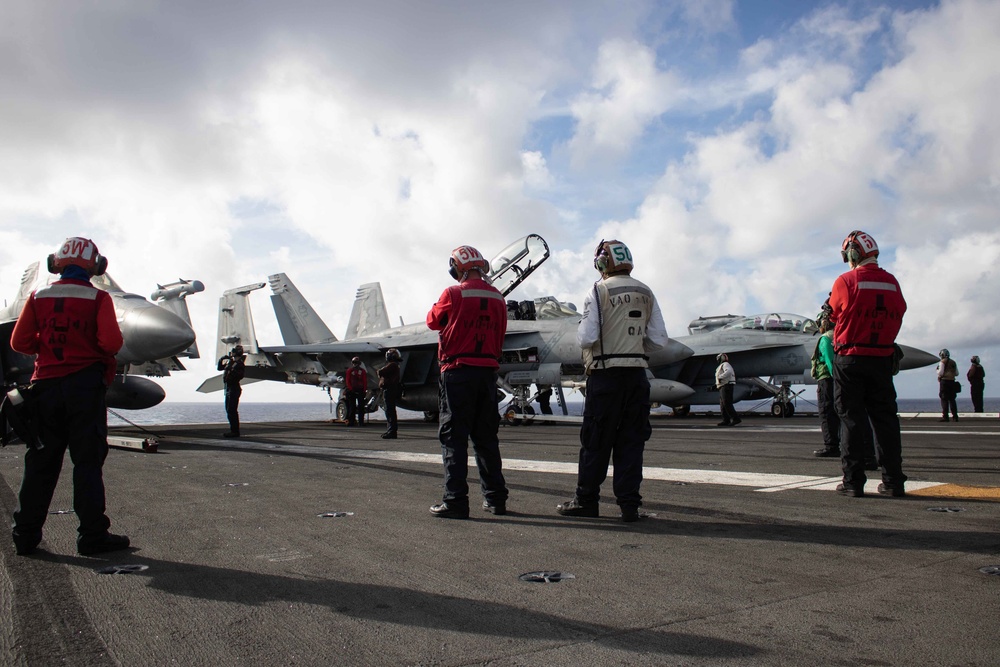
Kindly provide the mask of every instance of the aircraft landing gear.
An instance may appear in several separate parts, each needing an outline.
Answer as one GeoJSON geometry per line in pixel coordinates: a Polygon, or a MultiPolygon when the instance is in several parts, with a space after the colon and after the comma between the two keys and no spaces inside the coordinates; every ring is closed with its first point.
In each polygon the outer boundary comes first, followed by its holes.
{"type": "Polygon", "coordinates": [[[690,405],[679,405],[672,408],[674,418],[675,417],[682,418],[686,417],[690,415],[691,407],[690,405]]]}
{"type": "Polygon", "coordinates": [[[506,408],[503,413],[504,421],[508,424],[514,426],[530,423],[536,413],[531,405],[527,405],[519,406],[516,401],[512,401],[506,408]]]}
{"type": "Polygon", "coordinates": [[[793,416],[795,411],[794,404],[790,402],[783,402],[775,401],[771,407],[771,415],[778,418],[784,418],[793,416]]]}

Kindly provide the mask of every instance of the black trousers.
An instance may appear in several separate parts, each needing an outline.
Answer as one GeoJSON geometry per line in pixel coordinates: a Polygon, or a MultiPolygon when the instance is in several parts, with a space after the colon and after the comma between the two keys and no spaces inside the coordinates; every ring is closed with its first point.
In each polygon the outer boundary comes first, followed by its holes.
{"type": "Polygon", "coordinates": [[[824,445],[826,449],[840,450],[841,442],[841,421],[837,413],[835,405],[835,382],[831,376],[817,381],[817,403],[820,419],[824,445]]]}
{"type": "Polygon", "coordinates": [[[970,394],[973,405],[974,412],[979,413],[984,412],[983,400],[984,390],[984,382],[978,383],[970,383],[970,394]]]}
{"type": "Polygon", "coordinates": [[[841,455],[844,484],[856,488],[862,488],[867,479],[864,468],[866,454],[864,433],[870,424],[875,436],[875,445],[884,483],[890,486],[902,486],[907,478],[902,472],[901,457],[901,439],[895,388],[892,380],[892,357],[846,356],[837,354],[834,367],[836,409],[843,424],[841,455]]]}
{"type": "Polygon", "coordinates": [[[348,426],[364,425],[365,407],[365,400],[366,392],[360,391],[345,391],[345,397],[347,406],[348,426]]]}
{"type": "Polygon", "coordinates": [[[651,435],[649,419],[650,407],[650,386],[644,368],[613,368],[593,371],[587,380],[583,424],[580,436],[581,444],[576,495],[579,502],[589,504],[600,500],[600,487],[606,479],[610,461],[614,463],[613,490],[620,507],[640,507],[644,445],[651,435]]]}
{"type": "Polygon", "coordinates": [[[387,433],[395,435],[398,430],[397,407],[398,402],[401,396],[401,387],[397,386],[393,387],[387,387],[383,389],[383,396],[385,407],[384,409],[387,423],[387,433]]]}
{"type": "Polygon", "coordinates": [[[103,368],[94,366],[63,378],[40,381],[38,402],[39,436],[44,448],[28,449],[24,457],[24,473],[18,497],[18,507],[13,516],[13,535],[20,541],[27,542],[40,539],[55,489],[60,476],[65,452],[69,450],[73,466],[73,509],[79,521],[79,540],[95,540],[105,536],[111,523],[105,513],[105,491],[102,468],[108,452],[107,434],[106,389],[103,378],[103,368]]]}
{"type": "Polygon", "coordinates": [[[720,394],[720,408],[722,415],[723,423],[733,423],[740,422],[741,420],[734,408],[734,383],[728,383],[720,386],[719,390],[720,394]]]}
{"type": "Polygon", "coordinates": [[[948,419],[948,410],[950,409],[953,416],[957,418],[958,414],[957,405],[957,400],[956,381],[950,380],[939,380],[939,396],[941,404],[942,414],[945,419],[948,419]]]}
{"type": "Polygon", "coordinates": [[[240,424],[238,408],[242,390],[239,384],[232,385],[226,384],[224,390],[224,403],[228,421],[230,426],[230,432],[237,435],[240,435],[240,424]]]}
{"type": "Polygon", "coordinates": [[[472,440],[483,496],[493,504],[505,503],[509,496],[502,470],[502,462],[499,446],[498,433],[500,418],[497,404],[496,369],[464,366],[442,372],[439,381],[439,439],[441,443],[444,468],[444,501],[457,508],[468,507],[468,440],[472,440]]]}

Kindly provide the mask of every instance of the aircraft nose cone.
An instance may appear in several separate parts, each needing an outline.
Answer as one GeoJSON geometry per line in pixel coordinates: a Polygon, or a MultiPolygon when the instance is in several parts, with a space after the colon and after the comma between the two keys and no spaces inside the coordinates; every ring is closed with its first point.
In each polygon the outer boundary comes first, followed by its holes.
{"type": "Polygon", "coordinates": [[[904,355],[900,362],[900,370],[907,370],[919,368],[937,364],[939,360],[938,356],[911,346],[901,345],[904,355]]]}
{"type": "Polygon", "coordinates": [[[192,328],[182,319],[173,313],[156,305],[129,313],[121,325],[122,333],[125,340],[125,347],[133,361],[151,361],[170,357],[187,349],[195,340],[195,334],[192,328]]]}

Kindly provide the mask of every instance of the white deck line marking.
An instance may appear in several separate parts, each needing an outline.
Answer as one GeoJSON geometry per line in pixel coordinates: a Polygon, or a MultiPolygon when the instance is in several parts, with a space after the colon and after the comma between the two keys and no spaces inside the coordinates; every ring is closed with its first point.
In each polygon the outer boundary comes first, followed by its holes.
{"type": "MultiPolygon", "coordinates": [[[[730,486],[750,487],[760,492],[773,492],[798,489],[813,490],[833,490],[840,481],[841,477],[824,477],[786,474],[667,468],[646,466],[643,470],[644,479],[649,480],[730,486]]],[[[293,453],[298,454],[321,454],[345,458],[405,462],[438,465],[442,464],[441,455],[437,454],[376,450],[345,449],[295,445],[279,445],[242,439],[238,442],[186,437],[183,442],[236,449],[293,453]]],[[[503,464],[505,470],[574,475],[579,471],[577,462],[558,462],[518,459],[504,459],[503,464]]],[[[906,482],[907,489],[927,488],[942,485],[937,482],[906,482]]],[[[474,457],[469,457],[469,468],[475,470],[474,457]]]]}

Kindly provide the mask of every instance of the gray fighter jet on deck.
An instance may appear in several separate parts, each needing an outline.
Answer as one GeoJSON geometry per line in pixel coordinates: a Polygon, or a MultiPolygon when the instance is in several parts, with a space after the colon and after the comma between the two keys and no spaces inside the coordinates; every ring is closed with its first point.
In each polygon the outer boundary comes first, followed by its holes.
{"type": "MultiPolygon", "coordinates": [[[[248,355],[244,382],[267,380],[316,385],[326,389],[343,388],[341,373],[349,366],[352,357],[358,356],[369,371],[370,394],[369,409],[374,411],[378,401],[377,378],[372,369],[383,366],[387,348],[398,348],[402,357],[401,370],[404,393],[400,407],[430,413],[438,411],[437,332],[429,330],[424,323],[390,327],[379,282],[359,287],[344,340],[338,340],[285,274],[269,276],[272,303],[284,342],[282,346],[261,346],[256,339],[248,294],[265,286],[262,282],[226,291],[220,301],[217,358],[239,343],[248,355]]],[[[504,413],[512,420],[532,414],[533,387],[551,385],[565,414],[561,384],[562,378],[583,376],[584,368],[576,333],[581,316],[576,310],[551,298],[508,302],[508,325],[499,372],[499,386],[512,397],[504,413]]],[[[491,283],[506,297],[550,256],[547,244],[540,236],[530,235],[511,244],[491,261],[491,283]]],[[[671,379],[651,380],[653,400],[663,403],[679,402],[694,391],[671,379]]],[[[653,353],[650,364],[668,366],[689,356],[692,350],[673,340],[666,347],[653,353]]],[[[204,381],[197,391],[210,392],[222,389],[221,375],[204,381]]],[[[339,395],[337,413],[342,419],[347,405],[339,395]]]]}
{"type": "MultiPolygon", "coordinates": [[[[692,350],[693,354],[685,360],[653,369],[655,377],[677,381],[695,390],[681,402],[670,403],[678,413],[684,414],[692,406],[718,403],[718,393],[714,390],[716,357],[720,353],[726,353],[738,379],[734,392],[734,401],[772,399],[771,413],[775,416],[789,416],[795,411],[790,386],[796,384],[816,384],[810,375],[811,358],[817,344],[819,329],[814,320],[798,315],[783,313],[767,313],[753,316],[729,315],[697,318],[689,326],[690,335],[677,338],[692,350]]],[[[901,345],[904,355],[900,363],[900,371],[933,365],[939,361],[937,356],[907,345],[901,345]]]]}
{"type": "MultiPolygon", "coordinates": [[[[108,274],[91,277],[92,284],[111,295],[125,344],[116,356],[117,375],[107,394],[107,407],[122,409],[146,409],[161,402],[166,394],[159,385],[143,376],[164,377],[174,371],[185,370],[180,358],[199,358],[198,350],[185,297],[203,291],[205,286],[199,281],[182,280],[166,285],[160,285],[148,300],[138,295],[125,292],[108,274]]],[[[10,305],[0,310],[0,380],[6,389],[17,384],[28,384],[33,371],[33,357],[17,353],[10,348],[11,333],[25,302],[32,291],[58,280],[58,276],[49,274],[42,269],[43,263],[36,262],[28,267],[23,275],[18,295],[10,305]]]]}

